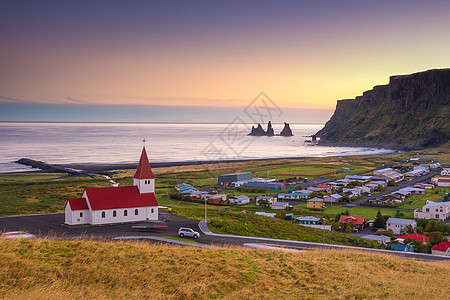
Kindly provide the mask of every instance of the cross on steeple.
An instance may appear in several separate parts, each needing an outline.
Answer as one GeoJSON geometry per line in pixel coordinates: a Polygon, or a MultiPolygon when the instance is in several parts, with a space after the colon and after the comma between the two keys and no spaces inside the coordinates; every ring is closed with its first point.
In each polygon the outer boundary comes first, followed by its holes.
{"type": "Polygon", "coordinates": [[[145,142],[148,141],[144,138],[142,140],[144,148],[145,146],[145,142]]]}

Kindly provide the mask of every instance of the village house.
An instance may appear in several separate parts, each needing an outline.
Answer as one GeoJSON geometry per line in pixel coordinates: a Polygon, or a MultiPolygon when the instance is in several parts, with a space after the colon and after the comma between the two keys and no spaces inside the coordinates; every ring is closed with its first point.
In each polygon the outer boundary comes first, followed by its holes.
{"type": "Polygon", "coordinates": [[[285,184],[277,182],[262,182],[256,181],[258,182],[252,181],[242,184],[244,185],[241,186],[247,187],[258,188],[263,188],[267,190],[271,190],[275,191],[278,190],[282,190],[286,189],[285,184]]]}
{"type": "Polygon", "coordinates": [[[434,245],[431,250],[432,254],[435,255],[439,255],[450,256],[450,242],[442,242],[437,245],[434,245]]]}
{"type": "Polygon", "coordinates": [[[284,210],[291,209],[294,207],[288,203],[290,202],[275,202],[270,205],[271,209],[278,210],[284,210]]]}
{"type": "Polygon", "coordinates": [[[277,197],[273,196],[257,196],[256,199],[256,205],[260,205],[260,202],[266,200],[267,200],[269,205],[275,202],[277,202],[277,197]]]}
{"type": "Polygon", "coordinates": [[[397,241],[402,243],[405,241],[403,240],[412,239],[421,242],[425,244],[429,241],[429,237],[416,233],[412,233],[414,234],[409,234],[398,236],[397,241]]]}
{"type": "Polygon", "coordinates": [[[315,198],[307,200],[307,208],[312,209],[321,209],[325,208],[325,204],[323,200],[324,199],[318,198],[315,198]]]}
{"type": "Polygon", "coordinates": [[[323,196],[323,201],[326,203],[338,203],[341,198],[343,198],[343,196],[339,194],[334,194],[330,195],[327,195],[323,196]]]}
{"type": "Polygon", "coordinates": [[[356,229],[358,231],[364,229],[366,226],[366,222],[365,217],[357,216],[355,216],[341,215],[339,222],[342,226],[352,223],[354,224],[354,229],[356,229]]]}
{"type": "Polygon", "coordinates": [[[425,205],[420,209],[415,209],[414,212],[414,218],[427,219],[434,219],[445,220],[450,217],[450,202],[438,202],[430,201],[428,200],[426,205],[425,205]]]}
{"type": "Polygon", "coordinates": [[[250,198],[248,196],[244,195],[239,195],[237,196],[229,197],[229,200],[231,203],[240,204],[238,205],[250,203],[250,198]]]}
{"type": "Polygon", "coordinates": [[[150,166],[145,147],[143,148],[137,169],[133,179],[133,186],[104,187],[98,188],[86,188],[83,193],[81,198],[74,198],[68,199],[65,208],[65,224],[70,225],[74,225],[89,224],[94,225],[152,220],[158,220],[158,203],[155,196],[155,179],[150,166]]]}
{"type": "Polygon", "coordinates": [[[443,168],[442,172],[441,170],[441,175],[444,176],[450,176],[450,168],[443,168]]]}
{"type": "Polygon", "coordinates": [[[247,172],[249,173],[236,173],[220,175],[218,177],[218,184],[221,185],[230,185],[234,182],[245,181],[249,181],[253,179],[253,176],[251,172],[247,172]]]}
{"type": "Polygon", "coordinates": [[[327,193],[332,193],[333,187],[330,185],[321,184],[316,187],[323,189],[321,190],[327,193]]]}
{"type": "Polygon", "coordinates": [[[310,216],[303,216],[295,218],[295,222],[300,223],[298,224],[316,225],[320,225],[320,223],[321,219],[316,217],[310,216]]]}
{"type": "Polygon", "coordinates": [[[215,203],[218,203],[222,201],[226,201],[227,199],[227,195],[225,194],[212,194],[208,193],[206,194],[201,194],[200,196],[202,200],[211,201],[215,203]]]}
{"type": "Polygon", "coordinates": [[[362,238],[371,240],[376,241],[381,244],[383,244],[385,245],[390,242],[390,238],[389,236],[381,235],[364,235],[366,236],[362,236],[362,238]]]}
{"type": "Polygon", "coordinates": [[[413,231],[416,231],[417,226],[417,222],[414,220],[406,219],[394,218],[392,217],[387,220],[386,225],[386,229],[388,230],[392,230],[394,234],[398,235],[405,234],[406,234],[407,230],[409,226],[412,226],[413,231]]]}
{"type": "Polygon", "coordinates": [[[439,187],[450,187],[450,178],[445,178],[437,177],[432,179],[433,184],[434,184],[439,187]]]}
{"type": "Polygon", "coordinates": [[[303,199],[307,199],[309,198],[312,191],[305,190],[301,190],[299,191],[288,193],[282,193],[278,194],[278,198],[281,199],[292,199],[296,200],[303,199]]]}
{"type": "Polygon", "coordinates": [[[373,171],[374,179],[395,180],[393,181],[398,182],[404,180],[404,175],[396,171],[391,168],[386,168],[384,169],[373,171]]]}
{"type": "Polygon", "coordinates": [[[396,244],[389,244],[389,248],[390,247],[395,250],[397,251],[408,252],[414,252],[413,248],[412,247],[408,245],[396,244]]]}

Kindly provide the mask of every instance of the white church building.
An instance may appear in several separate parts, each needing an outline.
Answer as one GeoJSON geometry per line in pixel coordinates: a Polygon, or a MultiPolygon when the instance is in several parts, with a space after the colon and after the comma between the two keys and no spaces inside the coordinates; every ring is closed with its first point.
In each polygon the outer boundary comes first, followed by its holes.
{"type": "Polygon", "coordinates": [[[136,172],[133,178],[133,186],[90,188],[86,188],[83,193],[81,198],[74,198],[68,199],[65,208],[65,223],[68,225],[73,225],[90,224],[94,225],[151,220],[158,220],[158,203],[155,196],[155,178],[152,172],[144,145],[136,172]]]}

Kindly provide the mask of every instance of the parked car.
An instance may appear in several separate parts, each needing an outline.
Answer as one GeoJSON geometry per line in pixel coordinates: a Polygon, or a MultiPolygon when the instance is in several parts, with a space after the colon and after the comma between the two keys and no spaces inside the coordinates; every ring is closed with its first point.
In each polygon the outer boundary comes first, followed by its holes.
{"type": "Polygon", "coordinates": [[[178,234],[181,237],[192,237],[196,239],[199,238],[200,234],[192,229],[190,228],[182,228],[184,227],[180,228],[179,227],[178,234]]]}
{"type": "Polygon", "coordinates": [[[166,222],[165,221],[153,220],[155,221],[148,220],[150,221],[145,221],[142,223],[140,223],[133,225],[132,224],[132,228],[136,230],[158,230],[162,231],[168,228],[168,226],[166,222]]]}
{"type": "Polygon", "coordinates": [[[36,236],[32,234],[22,231],[14,231],[10,232],[6,232],[1,234],[0,239],[12,239],[19,238],[32,239],[36,238],[36,236]]]}

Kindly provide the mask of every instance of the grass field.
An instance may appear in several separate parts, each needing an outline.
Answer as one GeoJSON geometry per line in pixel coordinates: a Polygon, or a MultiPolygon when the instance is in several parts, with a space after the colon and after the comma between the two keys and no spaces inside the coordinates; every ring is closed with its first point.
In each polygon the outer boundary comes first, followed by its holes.
{"type": "Polygon", "coordinates": [[[440,199],[444,197],[446,193],[450,192],[450,188],[435,188],[426,191],[424,195],[412,195],[406,199],[404,204],[399,207],[401,208],[418,209],[423,207],[426,203],[427,200],[438,202],[439,202],[440,199]],[[409,202],[413,202],[410,205],[409,202]]]}
{"type": "Polygon", "coordinates": [[[409,260],[394,256],[348,251],[307,251],[299,253],[289,253],[282,251],[235,247],[227,247],[207,249],[161,245],[150,245],[144,242],[114,242],[27,240],[0,240],[0,297],[4,299],[238,299],[447,299],[450,292],[448,281],[450,274],[450,263],[409,260]]]}

